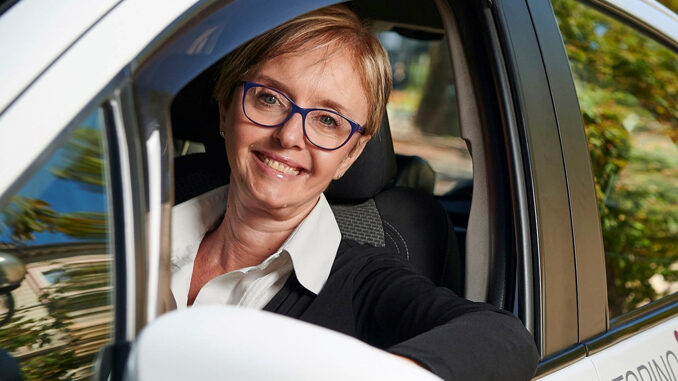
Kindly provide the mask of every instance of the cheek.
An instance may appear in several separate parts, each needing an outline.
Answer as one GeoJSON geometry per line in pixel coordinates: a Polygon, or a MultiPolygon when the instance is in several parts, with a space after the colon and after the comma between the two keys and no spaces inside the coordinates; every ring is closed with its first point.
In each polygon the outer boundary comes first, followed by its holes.
{"type": "Polygon", "coordinates": [[[221,127],[224,132],[225,147],[229,164],[233,168],[238,165],[242,155],[247,152],[249,146],[252,142],[257,129],[247,128],[248,126],[240,117],[239,113],[235,112],[233,104],[226,112],[221,122],[222,126],[221,127]]]}
{"type": "Polygon", "coordinates": [[[223,122],[225,125],[225,136],[227,152],[238,152],[248,146],[261,137],[263,131],[250,125],[244,115],[231,107],[228,111],[226,118],[223,122]]]}
{"type": "Polygon", "coordinates": [[[348,154],[348,152],[341,149],[338,151],[332,151],[328,152],[324,151],[317,152],[314,156],[314,162],[315,174],[321,182],[325,182],[329,183],[334,177],[348,154]]]}

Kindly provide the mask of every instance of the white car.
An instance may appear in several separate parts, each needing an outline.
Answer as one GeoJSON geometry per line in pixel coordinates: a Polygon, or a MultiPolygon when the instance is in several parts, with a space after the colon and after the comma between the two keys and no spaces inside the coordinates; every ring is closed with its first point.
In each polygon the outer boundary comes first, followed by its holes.
{"type": "MultiPolygon", "coordinates": [[[[516,313],[533,335],[542,359],[535,377],[550,380],[658,381],[678,378],[678,16],[675,11],[653,0],[448,0],[420,1],[356,0],[346,3],[371,24],[390,55],[394,72],[394,91],[389,102],[385,143],[396,166],[381,192],[401,191],[429,201],[433,209],[411,208],[417,218],[380,211],[365,241],[403,251],[419,271],[470,299],[484,301],[516,313]],[[427,225],[427,236],[397,237],[391,225],[427,225]]],[[[434,379],[433,375],[338,334],[262,312],[222,308],[175,312],[169,291],[173,205],[227,182],[210,98],[213,68],[234,48],[289,19],[336,1],[194,0],[23,0],[0,2],[0,325],[0,380],[21,370],[24,379],[141,379],[171,378],[230,379],[434,379]],[[304,349],[314,361],[289,369],[274,358],[304,349]],[[270,333],[283,331],[299,339],[291,343],[270,333]],[[237,331],[216,328],[224,320],[237,331]],[[267,342],[254,347],[249,337],[267,342]],[[209,321],[211,325],[196,327],[197,321],[209,321]]],[[[349,201],[330,199],[338,216],[380,201],[381,193],[349,201]]],[[[480,358],[475,366],[494,366],[480,358]]]]}

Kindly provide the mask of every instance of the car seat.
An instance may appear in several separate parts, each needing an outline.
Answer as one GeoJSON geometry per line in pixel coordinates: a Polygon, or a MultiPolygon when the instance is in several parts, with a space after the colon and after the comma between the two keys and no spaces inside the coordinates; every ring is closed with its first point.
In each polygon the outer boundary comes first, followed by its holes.
{"type": "MultiPolygon", "coordinates": [[[[341,179],[332,182],[325,193],[332,208],[343,236],[359,242],[388,248],[406,257],[415,270],[428,277],[438,285],[447,287],[463,296],[463,271],[452,224],[442,206],[430,193],[427,185],[422,186],[425,190],[396,186],[398,173],[388,119],[385,115],[379,133],[370,140],[361,155],[341,179]]],[[[217,106],[211,98],[213,78],[208,71],[189,84],[175,97],[171,110],[173,139],[204,143],[205,151],[176,157],[174,164],[175,200],[177,204],[227,183],[230,171],[227,161],[223,141],[218,132],[219,115],[217,106]]],[[[420,166],[422,158],[414,161],[420,166]]],[[[425,179],[431,176],[414,176],[425,179]]],[[[400,179],[400,185],[408,182],[400,179]]]]}

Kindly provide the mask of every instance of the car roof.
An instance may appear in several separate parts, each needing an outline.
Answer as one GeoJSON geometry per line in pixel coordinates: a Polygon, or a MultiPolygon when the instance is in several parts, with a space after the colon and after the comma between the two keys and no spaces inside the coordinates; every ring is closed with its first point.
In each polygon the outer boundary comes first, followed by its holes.
{"type": "Polygon", "coordinates": [[[0,113],[36,78],[61,54],[75,41],[121,0],[62,0],[58,1],[24,0],[15,4],[0,16],[0,54],[3,58],[0,63],[0,113]]]}
{"type": "Polygon", "coordinates": [[[603,0],[600,4],[617,12],[621,12],[630,18],[635,20],[638,24],[652,31],[662,37],[676,48],[678,48],[678,15],[660,3],[655,0],[603,0]]]}
{"type": "MultiPolygon", "coordinates": [[[[19,176],[28,176],[37,157],[48,154],[47,150],[68,124],[75,119],[85,106],[94,101],[110,82],[136,59],[161,39],[167,37],[163,32],[199,1],[197,0],[124,0],[111,7],[97,20],[90,18],[90,26],[72,34],[70,45],[67,37],[63,37],[61,48],[34,68],[32,78],[26,69],[6,66],[4,61],[8,47],[4,41],[8,36],[6,31],[0,34],[2,61],[0,73],[0,91],[8,101],[0,113],[0,163],[11,163],[11,165],[0,165],[0,195],[4,194],[10,185],[15,184],[19,176]],[[13,83],[12,88],[5,91],[8,69],[11,77],[16,70],[24,73],[25,79],[13,83]]],[[[44,4],[43,0],[23,0],[4,13],[0,20],[19,10],[23,3],[44,4]]],[[[25,15],[20,19],[17,15],[10,17],[15,32],[22,29],[14,24],[29,17],[25,15]]],[[[59,0],[59,5],[68,2],[75,4],[79,0],[59,0]]],[[[45,48],[37,37],[34,42],[45,48]]],[[[36,28],[36,22],[25,21],[36,28]]],[[[16,59],[13,64],[21,66],[16,59]]]]}

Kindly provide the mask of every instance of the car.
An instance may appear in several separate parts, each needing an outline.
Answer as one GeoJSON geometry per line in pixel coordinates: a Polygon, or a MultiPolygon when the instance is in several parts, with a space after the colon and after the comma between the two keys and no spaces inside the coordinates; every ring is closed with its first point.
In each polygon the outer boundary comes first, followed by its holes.
{"type": "MultiPolygon", "coordinates": [[[[392,61],[395,89],[389,101],[386,133],[379,140],[395,161],[394,173],[367,172],[370,178],[386,178],[384,189],[401,189],[423,203],[412,207],[418,219],[400,218],[402,226],[427,225],[427,237],[395,237],[402,229],[387,226],[400,217],[377,211],[380,222],[366,230],[411,258],[437,256],[432,265],[413,263],[414,267],[440,277],[433,280],[472,300],[484,301],[515,313],[533,335],[541,357],[535,378],[550,380],[675,380],[678,369],[678,8],[676,1],[630,0],[443,0],[421,1],[353,0],[346,4],[371,23],[392,61]],[[425,247],[435,240],[442,249],[435,253],[425,247]]],[[[122,379],[129,362],[146,369],[160,366],[140,354],[157,351],[167,333],[190,334],[184,327],[195,319],[172,311],[169,253],[173,227],[172,206],[227,182],[210,90],[221,59],[242,43],[296,16],[337,1],[189,0],[69,0],[47,3],[37,0],[20,0],[0,3],[0,246],[0,363],[20,367],[24,379],[122,379]]],[[[338,196],[332,203],[339,221],[375,198],[358,195],[350,203],[338,196]]],[[[300,339],[307,334],[346,349],[333,336],[299,329],[300,339]]],[[[239,347],[226,340],[219,343],[238,362],[239,347]]],[[[254,330],[238,312],[230,310],[242,331],[254,330]]],[[[263,358],[244,358],[245,362],[271,372],[263,358]]],[[[314,369],[311,378],[330,379],[328,367],[314,369]]],[[[1,373],[15,371],[4,364],[1,373]]]]}

